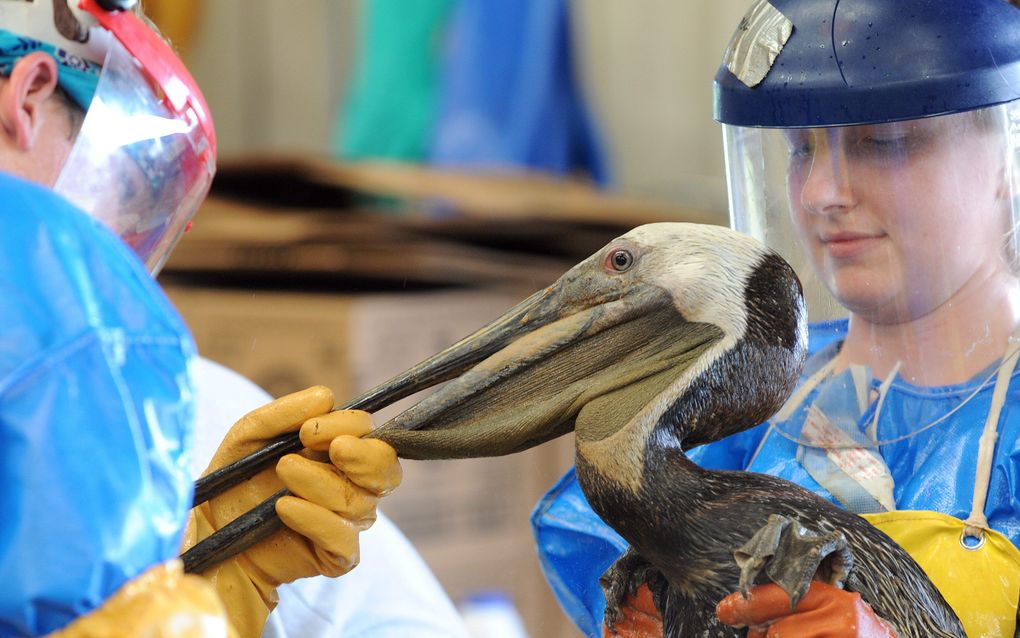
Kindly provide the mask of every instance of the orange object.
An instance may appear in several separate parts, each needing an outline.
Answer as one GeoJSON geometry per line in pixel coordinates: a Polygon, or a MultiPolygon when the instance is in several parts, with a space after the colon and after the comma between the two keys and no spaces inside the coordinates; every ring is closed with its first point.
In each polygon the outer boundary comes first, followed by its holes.
{"type": "Polygon", "coordinates": [[[858,593],[846,591],[819,581],[814,581],[793,612],[790,608],[790,597],[778,586],[772,583],[751,588],[746,598],[739,592],[728,595],[717,605],[717,615],[723,623],[737,627],[749,627],[748,638],[769,638],[781,636],[787,638],[898,638],[895,630],[878,617],[858,593]]]}
{"type": "Polygon", "coordinates": [[[655,606],[650,588],[646,585],[641,585],[634,596],[628,596],[621,607],[621,618],[612,629],[604,625],[602,633],[603,638],[644,638],[661,637],[663,633],[663,626],[661,617],[655,606]]]}
{"type": "Polygon", "coordinates": [[[136,638],[142,636],[149,638],[237,638],[229,624],[225,609],[211,584],[197,576],[184,574],[182,565],[178,559],[155,565],[122,586],[97,609],[79,617],[61,630],[47,635],[47,638],[136,638]]]}

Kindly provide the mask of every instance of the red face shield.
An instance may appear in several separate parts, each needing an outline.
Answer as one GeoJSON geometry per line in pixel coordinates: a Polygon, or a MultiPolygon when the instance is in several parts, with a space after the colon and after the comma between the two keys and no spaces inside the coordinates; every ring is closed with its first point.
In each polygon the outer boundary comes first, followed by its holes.
{"type": "Polygon", "coordinates": [[[151,272],[158,272],[208,191],[215,169],[216,134],[205,101],[187,70],[166,43],[133,13],[105,11],[92,0],[83,0],[79,5],[112,34],[96,93],[88,109],[81,131],[56,183],[55,190],[120,234],[137,252],[151,272]]]}

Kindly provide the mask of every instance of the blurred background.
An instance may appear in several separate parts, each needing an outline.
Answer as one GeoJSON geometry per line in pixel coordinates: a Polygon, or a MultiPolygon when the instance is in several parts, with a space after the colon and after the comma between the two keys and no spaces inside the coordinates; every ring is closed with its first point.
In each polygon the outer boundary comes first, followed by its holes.
{"type": "MultiPolygon", "coordinates": [[[[644,222],[669,220],[727,224],[720,127],[712,119],[711,83],[724,49],[750,0],[708,2],[580,0],[146,0],[145,9],[179,50],[204,92],[216,122],[221,160],[211,195],[161,275],[161,282],[191,326],[203,354],[246,375],[275,396],[322,382],[343,398],[352,398],[473,331],[628,229],[644,222]]],[[[456,603],[489,590],[503,592],[513,601],[531,637],[579,637],[553,599],[535,557],[528,517],[537,500],[572,463],[572,441],[564,439],[506,459],[405,464],[405,484],[381,506],[414,543],[456,603]]]]}

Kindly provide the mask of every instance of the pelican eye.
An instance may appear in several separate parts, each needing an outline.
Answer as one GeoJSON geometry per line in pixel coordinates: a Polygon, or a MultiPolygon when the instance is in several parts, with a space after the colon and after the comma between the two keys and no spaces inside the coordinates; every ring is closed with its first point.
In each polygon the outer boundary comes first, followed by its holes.
{"type": "Polygon", "coordinates": [[[630,251],[623,249],[618,249],[609,253],[605,262],[607,267],[618,272],[624,272],[630,269],[634,262],[634,257],[630,251]]]}

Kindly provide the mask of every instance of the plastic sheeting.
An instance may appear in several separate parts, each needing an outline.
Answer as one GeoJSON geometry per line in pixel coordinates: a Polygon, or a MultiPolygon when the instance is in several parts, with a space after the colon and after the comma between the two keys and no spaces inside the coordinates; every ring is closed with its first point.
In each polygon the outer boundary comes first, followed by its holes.
{"type": "Polygon", "coordinates": [[[536,539],[541,568],[561,607],[583,633],[590,638],[599,638],[606,603],[597,578],[627,549],[628,543],[595,514],[581,491],[572,467],[540,501],[531,517],[533,532],[536,539]]]}
{"type": "Polygon", "coordinates": [[[0,543],[0,635],[37,635],[59,628],[97,606],[125,582],[154,564],[176,556],[193,489],[188,462],[194,410],[189,365],[195,354],[193,342],[181,319],[134,255],[105,227],[47,190],[0,173],[0,202],[3,207],[4,232],[0,237],[0,458],[0,510],[4,515],[0,543]]]}

